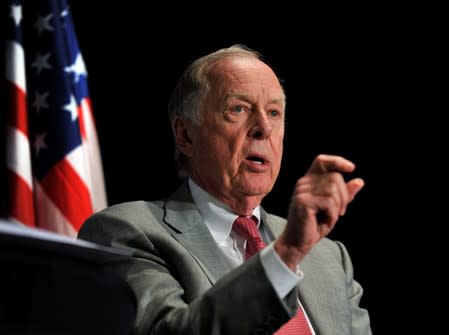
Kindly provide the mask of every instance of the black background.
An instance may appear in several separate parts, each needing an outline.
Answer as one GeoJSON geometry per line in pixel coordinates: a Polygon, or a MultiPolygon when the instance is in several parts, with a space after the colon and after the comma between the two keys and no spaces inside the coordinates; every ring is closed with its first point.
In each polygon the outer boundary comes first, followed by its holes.
{"type": "Polygon", "coordinates": [[[424,70],[419,64],[426,48],[419,18],[407,16],[406,8],[376,7],[323,7],[313,9],[273,3],[269,6],[260,4],[248,9],[228,3],[213,4],[209,7],[169,3],[159,4],[157,9],[148,4],[130,2],[129,6],[120,2],[94,5],[89,1],[71,1],[71,7],[79,42],[89,75],[89,86],[102,154],[109,204],[140,199],[154,200],[169,194],[179,186],[172,157],[173,146],[166,110],[169,95],[183,69],[194,59],[219,48],[242,43],[262,53],[284,83],[287,95],[287,118],[284,157],[280,176],[272,192],[263,202],[264,207],[275,214],[285,216],[290,195],[296,180],[304,174],[312,160],[319,152],[346,156],[358,166],[353,175],[364,178],[366,185],[351,205],[330,236],[344,242],[351,254],[355,269],[355,277],[365,289],[361,304],[370,310],[373,332],[381,334],[397,320],[398,292],[403,285],[409,257],[397,245],[403,237],[402,225],[411,221],[412,200],[403,206],[404,197],[413,198],[414,189],[408,176],[410,159],[425,125],[413,121],[414,110],[422,105],[424,99],[417,86],[424,70]]]}
{"type": "Polygon", "coordinates": [[[127,12],[120,6],[113,6],[97,11],[73,2],[72,7],[80,45],[89,74],[90,89],[104,161],[104,168],[110,204],[137,199],[156,199],[171,193],[178,185],[172,159],[173,145],[166,110],[169,95],[184,67],[192,60],[216,49],[236,43],[242,43],[261,52],[285,83],[287,98],[287,117],[284,159],[280,177],[273,191],[264,201],[264,207],[279,215],[285,215],[289,198],[295,182],[306,170],[313,158],[320,153],[341,154],[357,163],[356,175],[364,178],[366,185],[330,237],[344,241],[352,256],[355,268],[355,277],[364,287],[365,293],[361,304],[371,311],[373,331],[381,333],[382,316],[378,310],[383,299],[379,284],[383,275],[381,253],[376,252],[381,245],[386,245],[382,231],[392,224],[385,213],[388,201],[385,195],[385,163],[397,144],[389,141],[394,125],[391,119],[396,107],[399,81],[403,80],[403,64],[400,32],[387,32],[380,21],[364,15],[349,21],[344,17],[327,22],[318,16],[315,22],[302,22],[306,12],[295,18],[282,17],[293,8],[279,9],[279,13],[270,13],[271,8],[266,8],[263,14],[228,9],[229,13],[220,15],[212,8],[204,14],[196,13],[192,7],[160,10],[135,8],[127,12]]]}

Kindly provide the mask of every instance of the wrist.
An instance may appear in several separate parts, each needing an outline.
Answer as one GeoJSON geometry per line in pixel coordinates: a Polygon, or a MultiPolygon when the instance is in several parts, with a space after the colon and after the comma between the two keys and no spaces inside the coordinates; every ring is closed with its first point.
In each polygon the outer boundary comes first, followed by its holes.
{"type": "Polygon", "coordinates": [[[274,249],[280,258],[285,264],[288,267],[294,272],[296,272],[298,265],[304,258],[306,254],[302,251],[297,248],[287,244],[283,242],[281,238],[277,239],[274,244],[274,249]]]}

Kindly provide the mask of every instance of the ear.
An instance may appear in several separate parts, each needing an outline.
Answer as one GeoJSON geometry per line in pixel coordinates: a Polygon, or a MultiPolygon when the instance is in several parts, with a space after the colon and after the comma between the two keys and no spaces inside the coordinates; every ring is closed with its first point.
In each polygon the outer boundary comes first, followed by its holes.
{"type": "Polygon", "coordinates": [[[174,135],[178,148],[182,153],[188,157],[192,157],[193,150],[191,137],[190,136],[190,132],[191,122],[183,119],[178,116],[174,121],[173,125],[173,129],[174,135]]]}

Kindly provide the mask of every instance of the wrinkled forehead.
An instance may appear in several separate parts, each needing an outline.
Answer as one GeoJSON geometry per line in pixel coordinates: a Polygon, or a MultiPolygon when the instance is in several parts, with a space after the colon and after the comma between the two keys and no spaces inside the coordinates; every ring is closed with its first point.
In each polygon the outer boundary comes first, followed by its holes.
{"type": "Polygon", "coordinates": [[[284,92],[281,84],[278,78],[272,69],[265,63],[257,58],[245,57],[229,57],[215,61],[210,67],[208,73],[208,79],[209,83],[214,90],[230,90],[242,88],[243,89],[262,89],[267,90],[270,94],[275,96],[279,99],[285,100],[284,92]]]}
{"type": "Polygon", "coordinates": [[[239,56],[230,56],[225,58],[217,60],[211,63],[209,67],[209,77],[219,79],[226,79],[227,76],[231,76],[231,78],[239,75],[258,74],[262,77],[266,77],[266,79],[273,80],[280,84],[278,78],[274,72],[267,64],[260,60],[254,57],[246,56],[245,57],[239,56]]]}

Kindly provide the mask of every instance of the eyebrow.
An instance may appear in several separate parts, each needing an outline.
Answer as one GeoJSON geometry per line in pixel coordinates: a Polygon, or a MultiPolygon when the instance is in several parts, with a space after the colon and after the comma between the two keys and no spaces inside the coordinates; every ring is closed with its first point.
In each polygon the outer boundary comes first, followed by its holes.
{"type": "MultiPolygon", "coordinates": [[[[246,101],[250,103],[251,101],[250,97],[246,95],[242,94],[237,94],[229,93],[225,95],[224,100],[227,101],[230,99],[238,99],[246,101]]],[[[283,97],[275,99],[273,99],[268,103],[273,104],[280,104],[285,107],[285,98],[283,95],[283,97]]]]}

